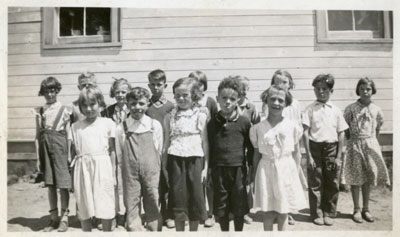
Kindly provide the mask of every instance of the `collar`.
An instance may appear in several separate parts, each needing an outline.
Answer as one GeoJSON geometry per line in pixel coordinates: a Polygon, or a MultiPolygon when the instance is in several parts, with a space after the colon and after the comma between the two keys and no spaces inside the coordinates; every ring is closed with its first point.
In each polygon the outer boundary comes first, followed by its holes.
{"type": "Polygon", "coordinates": [[[245,97],[245,98],[241,104],[238,104],[238,108],[239,106],[242,110],[246,108],[247,109],[249,109],[249,103],[247,97],[245,97]]]}
{"type": "Polygon", "coordinates": [[[57,101],[55,103],[49,104],[45,104],[43,107],[44,111],[45,110],[49,108],[55,108],[60,106],[61,104],[61,102],[57,101]]]}
{"type": "Polygon", "coordinates": [[[153,95],[150,99],[150,103],[156,105],[162,105],[166,103],[167,103],[168,100],[166,98],[164,94],[162,94],[160,98],[156,101],[154,101],[154,97],[153,95]]]}
{"type": "Polygon", "coordinates": [[[117,112],[123,111],[127,111],[127,106],[125,103],[122,108],[122,109],[116,104],[115,103],[114,111],[117,112]]]}
{"type": "Polygon", "coordinates": [[[227,119],[223,116],[222,115],[220,110],[215,116],[216,116],[216,120],[221,123],[233,122],[237,121],[240,116],[240,113],[236,111],[236,115],[231,119],[227,119]]]}
{"type": "Polygon", "coordinates": [[[128,129],[130,132],[134,132],[140,127],[138,126],[143,126],[141,127],[145,129],[143,130],[150,130],[152,126],[152,119],[146,115],[144,114],[142,118],[138,120],[135,119],[131,117],[127,118],[127,121],[128,129]],[[128,124],[132,124],[134,128],[133,130],[130,129],[131,125],[130,127],[128,124]]]}
{"type": "Polygon", "coordinates": [[[329,99],[326,103],[318,102],[320,101],[315,101],[315,104],[323,107],[328,106],[326,107],[332,108],[333,106],[333,105],[329,99]]]}

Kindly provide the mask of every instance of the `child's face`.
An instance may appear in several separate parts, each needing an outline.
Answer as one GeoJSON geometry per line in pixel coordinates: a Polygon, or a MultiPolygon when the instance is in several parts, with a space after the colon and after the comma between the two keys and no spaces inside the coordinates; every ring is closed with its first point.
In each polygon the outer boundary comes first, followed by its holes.
{"type": "Polygon", "coordinates": [[[118,104],[121,105],[125,104],[126,102],[126,94],[127,94],[129,89],[127,84],[121,84],[117,86],[114,91],[115,98],[118,104]]]}
{"type": "Polygon", "coordinates": [[[276,75],[274,79],[274,85],[278,86],[278,87],[283,89],[287,91],[288,91],[290,86],[290,82],[289,78],[283,75],[276,75]]]}
{"type": "Polygon", "coordinates": [[[230,88],[224,88],[218,92],[218,96],[216,98],[220,106],[222,114],[227,116],[232,115],[236,108],[238,103],[239,97],[239,96],[238,92],[230,88]]]}
{"type": "Polygon", "coordinates": [[[174,97],[175,100],[179,109],[184,110],[186,110],[192,107],[193,102],[191,97],[191,93],[190,89],[188,85],[183,85],[183,84],[178,87],[175,88],[174,97]]]}
{"type": "Polygon", "coordinates": [[[84,78],[80,79],[78,87],[79,90],[83,90],[81,89],[87,88],[91,86],[96,85],[96,83],[94,79],[90,78],[84,78]]]}
{"type": "Polygon", "coordinates": [[[46,102],[46,104],[52,104],[56,102],[57,100],[57,94],[56,89],[52,88],[44,90],[44,95],[46,102]]]}
{"type": "Polygon", "coordinates": [[[152,95],[157,96],[161,96],[163,94],[164,90],[167,86],[167,85],[163,80],[159,80],[149,79],[149,83],[148,86],[150,89],[152,93],[152,95]]]}
{"type": "Polygon", "coordinates": [[[372,89],[371,85],[369,84],[363,84],[359,86],[358,91],[361,99],[370,99],[372,95],[373,90],[372,89]]]}
{"type": "Polygon", "coordinates": [[[247,81],[242,81],[243,86],[243,90],[241,94],[239,95],[239,99],[238,103],[239,105],[242,104],[247,96],[247,92],[249,91],[249,86],[247,81]]]}
{"type": "Polygon", "coordinates": [[[142,118],[146,111],[147,111],[149,102],[147,98],[145,97],[143,97],[139,99],[129,99],[127,102],[128,109],[130,110],[131,117],[136,120],[140,120],[142,118]]]}
{"type": "Polygon", "coordinates": [[[285,96],[285,92],[282,90],[270,89],[270,94],[268,95],[267,102],[268,108],[268,112],[272,114],[281,114],[283,109],[285,108],[286,104],[285,96]]]}
{"type": "Polygon", "coordinates": [[[86,118],[91,119],[96,118],[99,114],[100,110],[100,106],[97,101],[96,99],[85,99],[80,106],[82,113],[86,118]]]}
{"type": "Polygon", "coordinates": [[[319,82],[315,84],[314,88],[314,92],[317,98],[317,101],[324,103],[328,101],[332,92],[334,90],[329,88],[327,83],[323,82],[319,82]]]}

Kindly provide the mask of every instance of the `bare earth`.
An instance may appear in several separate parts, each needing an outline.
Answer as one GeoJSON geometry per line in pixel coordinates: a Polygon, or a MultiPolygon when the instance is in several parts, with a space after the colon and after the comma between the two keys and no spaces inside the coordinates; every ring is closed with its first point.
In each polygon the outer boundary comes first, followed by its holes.
{"type": "MultiPolygon", "coordinates": [[[[370,210],[377,220],[373,223],[364,222],[361,224],[354,223],[351,219],[351,215],[353,210],[353,206],[350,192],[341,192],[339,197],[338,214],[334,225],[330,227],[326,226],[317,226],[311,223],[308,213],[308,209],[303,210],[298,214],[294,215],[296,224],[287,228],[292,231],[296,231],[343,230],[385,230],[389,231],[392,230],[392,192],[385,188],[374,188],[371,194],[370,201],[370,210]]],[[[42,187],[38,184],[33,184],[25,182],[20,182],[8,187],[8,232],[14,232],[19,231],[24,232],[41,231],[49,221],[47,194],[47,189],[42,187]]],[[[73,195],[71,195],[70,210],[71,208],[70,219],[70,226],[69,231],[81,231],[79,222],[75,215],[75,201],[73,195]]],[[[255,219],[253,223],[244,227],[244,231],[262,231],[263,227],[260,214],[255,213],[250,214],[255,219]]],[[[202,224],[198,231],[219,231],[219,225],[217,224],[211,228],[204,228],[202,224]]],[[[124,227],[119,226],[115,231],[126,231],[124,227]]],[[[163,227],[163,231],[171,232],[175,230],[163,227]]],[[[231,230],[234,226],[231,222],[231,230]]]]}

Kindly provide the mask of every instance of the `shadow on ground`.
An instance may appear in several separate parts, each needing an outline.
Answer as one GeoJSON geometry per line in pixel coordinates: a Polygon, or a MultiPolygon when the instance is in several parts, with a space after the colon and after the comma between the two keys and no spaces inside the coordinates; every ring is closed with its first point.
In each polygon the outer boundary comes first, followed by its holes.
{"type": "MultiPolygon", "coordinates": [[[[13,225],[19,225],[25,227],[26,227],[33,231],[40,231],[44,229],[48,224],[50,221],[50,217],[51,216],[47,215],[39,218],[33,218],[17,217],[9,220],[7,223],[13,225]]],[[[69,219],[69,227],[74,228],[80,228],[80,224],[79,221],[76,216],[69,216],[68,221],[69,219]]]]}

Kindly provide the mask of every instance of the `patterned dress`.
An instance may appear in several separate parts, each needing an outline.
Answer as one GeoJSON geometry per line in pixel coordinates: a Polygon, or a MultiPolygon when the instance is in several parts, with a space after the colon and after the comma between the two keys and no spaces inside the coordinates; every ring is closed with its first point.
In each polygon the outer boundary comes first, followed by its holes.
{"type": "Polygon", "coordinates": [[[355,185],[363,185],[364,183],[368,183],[372,185],[376,185],[380,183],[390,184],[387,168],[383,159],[380,147],[376,137],[376,129],[381,127],[383,123],[383,114],[380,108],[373,103],[365,105],[358,101],[347,106],[344,113],[344,117],[350,128],[350,138],[347,143],[347,153],[343,165],[343,170],[341,180],[342,184],[355,185]]]}

